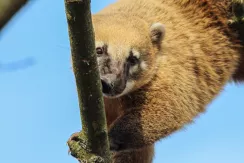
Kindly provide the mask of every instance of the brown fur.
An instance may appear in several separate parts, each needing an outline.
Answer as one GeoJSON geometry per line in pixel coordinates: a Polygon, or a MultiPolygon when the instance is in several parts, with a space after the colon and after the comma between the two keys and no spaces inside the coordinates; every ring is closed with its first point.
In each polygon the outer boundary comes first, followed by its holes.
{"type": "MultiPolygon", "coordinates": [[[[114,163],[148,163],[152,162],[153,152],[153,144],[160,139],[165,137],[177,130],[181,129],[186,124],[192,122],[195,117],[205,110],[206,105],[210,103],[221,91],[224,85],[231,79],[233,74],[237,72],[234,77],[235,80],[244,79],[244,74],[242,70],[238,69],[238,64],[242,48],[239,44],[236,33],[227,25],[227,20],[231,17],[228,13],[229,10],[230,0],[121,0],[109,6],[97,14],[93,16],[93,20],[96,38],[96,40],[109,41],[110,44],[126,46],[133,45],[148,52],[147,60],[149,68],[136,83],[134,91],[124,96],[114,99],[105,98],[105,104],[111,144],[119,146],[114,155],[114,163]],[[150,43],[149,32],[149,26],[156,22],[160,22],[164,24],[166,29],[166,35],[159,49],[150,43]]],[[[114,56],[116,59],[125,58],[122,56],[114,56]]],[[[239,67],[243,68],[244,63],[239,67]]]]}
{"type": "Polygon", "coordinates": [[[132,151],[134,152],[129,151],[125,152],[118,152],[113,155],[113,163],[148,163],[152,162],[154,154],[154,145],[152,145],[150,146],[144,147],[140,149],[134,150],[132,151]]]}

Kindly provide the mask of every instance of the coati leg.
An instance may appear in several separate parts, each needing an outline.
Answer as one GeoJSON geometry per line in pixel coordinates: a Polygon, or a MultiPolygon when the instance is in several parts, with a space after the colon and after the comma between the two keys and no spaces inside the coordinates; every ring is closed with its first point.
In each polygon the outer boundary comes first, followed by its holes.
{"type": "Polygon", "coordinates": [[[153,158],[154,154],[154,145],[150,145],[152,146],[147,146],[143,148],[135,150],[119,152],[115,152],[113,156],[112,163],[152,163],[153,158]]]}

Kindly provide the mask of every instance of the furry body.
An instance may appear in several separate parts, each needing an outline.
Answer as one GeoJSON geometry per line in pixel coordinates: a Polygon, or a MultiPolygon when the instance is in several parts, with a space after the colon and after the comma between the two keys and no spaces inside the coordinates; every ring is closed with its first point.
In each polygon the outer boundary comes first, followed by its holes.
{"type": "MultiPolygon", "coordinates": [[[[244,72],[239,68],[244,66],[241,62],[241,54],[243,54],[243,48],[235,33],[228,27],[227,22],[229,18],[228,12],[231,0],[120,0],[93,16],[93,21],[96,39],[97,42],[106,42],[108,45],[108,54],[115,60],[122,62],[126,57],[128,48],[133,47],[142,53],[142,60],[145,65],[140,72],[138,77],[133,78],[133,86],[131,86],[131,90],[116,98],[104,97],[108,125],[109,129],[110,144],[115,152],[114,157],[114,163],[148,163],[152,162],[153,154],[153,146],[155,142],[163,138],[184,127],[184,125],[192,122],[194,118],[204,111],[206,106],[220,93],[226,83],[234,77],[234,81],[240,81],[244,79],[244,72]],[[164,24],[166,30],[164,39],[155,44],[153,44],[149,34],[149,29],[152,24],[158,22],[164,24]]],[[[104,67],[100,65],[101,71],[105,72],[104,67]]],[[[99,64],[104,64],[104,61],[99,60],[99,64]]],[[[119,71],[118,69],[111,72],[119,71]]]]}

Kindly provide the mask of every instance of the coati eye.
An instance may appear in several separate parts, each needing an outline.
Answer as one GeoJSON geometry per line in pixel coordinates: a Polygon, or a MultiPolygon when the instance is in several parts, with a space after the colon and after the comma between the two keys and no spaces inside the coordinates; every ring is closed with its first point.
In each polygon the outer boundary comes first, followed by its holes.
{"type": "Polygon", "coordinates": [[[133,56],[132,52],[128,58],[127,57],[127,62],[129,62],[130,66],[133,66],[139,63],[139,59],[137,57],[133,56]]]}
{"type": "Polygon", "coordinates": [[[101,55],[105,52],[104,51],[103,48],[99,47],[97,47],[96,50],[96,54],[101,55]]]}

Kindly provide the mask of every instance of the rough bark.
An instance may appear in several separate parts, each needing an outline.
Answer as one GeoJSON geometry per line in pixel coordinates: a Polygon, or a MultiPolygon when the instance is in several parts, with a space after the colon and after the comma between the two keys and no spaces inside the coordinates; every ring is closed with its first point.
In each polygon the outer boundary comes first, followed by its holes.
{"type": "Polygon", "coordinates": [[[82,133],[80,133],[80,137],[87,143],[80,142],[79,144],[72,143],[68,143],[71,150],[76,153],[76,157],[80,160],[89,160],[92,154],[102,157],[104,163],[110,162],[110,155],[108,141],[106,121],[101,85],[97,61],[96,59],[94,35],[90,7],[91,0],[65,0],[66,15],[68,24],[69,33],[73,65],[73,69],[75,77],[78,94],[80,109],[82,124],[82,133]],[[85,153],[83,149],[87,150],[85,153]]]}
{"type": "Polygon", "coordinates": [[[28,0],[0,0],[0,31],[15,14],[18,11],[26,4],[28,0]]]}

